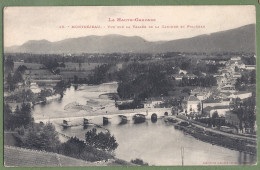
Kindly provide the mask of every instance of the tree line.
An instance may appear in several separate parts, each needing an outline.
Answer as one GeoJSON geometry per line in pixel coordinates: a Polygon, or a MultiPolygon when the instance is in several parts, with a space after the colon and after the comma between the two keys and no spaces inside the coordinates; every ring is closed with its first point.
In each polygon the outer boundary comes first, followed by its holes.
{"type": "Polygon", "coordinates": [[[249,128],[251,133],[255,132],[254,127],[255,129],[256,113],[256,98],[253,94],[253,96],[248,98],[244,100],[242,100],[239,98],[233,99],[233,100],[230,104],[230,108],[233,113],[236,114],[240,122],[239,123],[239,127],[242,132],[245,128],[249,128]]]}
{"type": "Polygon", "coordinates": [[[235,85],[236,90],[240,91],[244,91],[248,89],[248,86],[249,88],[251,84],[252,85],[256,84],[256,70],[253,70],[249,72],[243,72],[240,78],[237,78],[235,85]]]}
{"type": "Polygon", "coordinates": [[[160,65],[155,63],[145,64],[140,64],[136,63],[133,65],[131,64],[127,66],[118,73],[119,85],[117,91],[120,97],[124,99],[133,98],[137,98],[143,100],[146,98],[166,95],[167,96],[169,91],[173,89],[174,89],[174,83],[169,79],[167,75],[164,71],[160,65]]]}

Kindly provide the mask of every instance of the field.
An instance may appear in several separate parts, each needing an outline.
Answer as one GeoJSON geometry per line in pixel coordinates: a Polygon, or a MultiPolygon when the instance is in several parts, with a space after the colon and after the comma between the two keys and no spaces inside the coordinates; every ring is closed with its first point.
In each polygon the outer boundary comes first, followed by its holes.
{"type": "Polygon", "coordinates": [[[82,78],[83,79],[89,77],[87,76],[91,73],[90,69],[89,71],[61,71],[60,74],[64,80],[74,79],[74,75],[78,77],[78,78],[82,78]]]}
{"type": "Polygon", "coordinates": [[[60,70],[60,75],[55,75],[48,70],[43,68],[45,68],[45,66],[44,65],[36,63],[30,63],[18,62],[14,62],[14,70],[15,70],[21,65],[23,65],[27,67],[28,69],[25,74],[35,80],[49,80],[47,79],[54,80],[61,80],[61,76],[62,78],[62,79],[66,80],[73,79],[75,75],[76,76],[83,79],[88,77],[88,76],[94,68],[104,63],[79,63],[65,62],[65,68],[63,67],[58,67],[60,70]]]}
{"type": "Polygon", "coordinates": [[[32,70],[39,70],[37,69],[45,68],[45,66],[41,64],[35,63],[30,63],[18,62],[14,62],[14,70],[16,70],[20,65],[24,65],[25,66],[29,69],[32,70]]]}
{"type": "Polygon", "coordinates": [[[87,71],[92,70],[96,67],[104,63],[79,63],[65,62],[65,66],[66,66],[65,68],[61,67],[60,68],[61,71],[87,71]]]}

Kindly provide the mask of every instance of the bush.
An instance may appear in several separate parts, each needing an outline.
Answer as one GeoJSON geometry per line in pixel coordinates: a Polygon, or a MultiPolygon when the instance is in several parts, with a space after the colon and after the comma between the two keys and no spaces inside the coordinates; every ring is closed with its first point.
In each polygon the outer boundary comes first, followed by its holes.
{"type": "Polygon", "coordinates": [[[90,146],[92,146],[98,149],[100,149],[104,151],[109,151],[109,152],[113,151],[118,147],[118,143],[116,141],[115,137],[110,134],[110,132],[102,133],[104,132],[97,133],[97,131],[94,127],[93,129],[89,131],[85,134],[86,144],[90,146]]]}
{"type": "Polygon", "coordinates": [[[60,144],[59,137],[58,139],[58,134],[55,129],[55,127],[50,123],[45,124],[47,125],[43,125],[35,124],[31,127],[28,128],[28,133],[25,135],[24,140],[23,146],[27,148],[39,150],[43,150],[51,152],[56,152],[58,147],[60,144]]]}
{"type": "Polygon", "coordinates": [[[16,128],[25,127],[25,128],[30,126],[33,122],[33,118],[31,114],[31,105],[28,103],[23,103],[20,109],[17,105],[15,112],[13,113],[10,106],[8,104],[4,104],[4,126],[5,130],[13,130],[16,128]]]}
{"type": "Polygon", "coordinates": [[[145,162],[141,159],[136,158],[135,160],[131,160],[131,163],[138,165],[144,166],[148,166],[148,163],[145,162]]]}
{"type": "Polygon", "coordinates": [[[182,91],[182,93],[185,93],[190,94],[191,90],[188,88],[184,88],[182,91]]]}
{"type": "Polygon", "coordinates": [[[110,154],[100,150],[98,150],[95,148],[91,146],[85,145],[87,144],[83,141],[75,137],[72,137],[66,142],[60,145],[58,153],[75,158],[93,162],[96,161],[107,160],[112,158],[114,157],[110,154]]]}

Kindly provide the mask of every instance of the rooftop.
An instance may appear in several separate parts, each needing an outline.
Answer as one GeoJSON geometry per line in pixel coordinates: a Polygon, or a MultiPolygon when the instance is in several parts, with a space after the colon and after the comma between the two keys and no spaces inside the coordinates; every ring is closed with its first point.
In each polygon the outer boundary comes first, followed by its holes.
{"type": "Polygon", "coordinates": [[[231,87],[236,87],[233,85],[227,85],[222,88],[231,87]]]}
{"type": "Polygon", "coordinates": [[[234,95],[245,94],[251,93],[250,94],[253,92],[245,91],[237,91],[239,92],[235,92],[234,95]]]}

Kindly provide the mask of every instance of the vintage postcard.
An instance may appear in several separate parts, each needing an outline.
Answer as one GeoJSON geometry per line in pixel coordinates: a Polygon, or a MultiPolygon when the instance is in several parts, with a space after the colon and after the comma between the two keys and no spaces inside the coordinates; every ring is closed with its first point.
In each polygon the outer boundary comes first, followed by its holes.
{"type": "Polygon", "coordinates": [[[93,6],[33,7],[6,7],[3,12],[4,18],[4,140],[4,165],[8,167],[101,166],[179,166],[202,165],[212,166],[229,165],[257,165],[256,89],[256,10],[254,5],[228,6],[93,6]]]}

